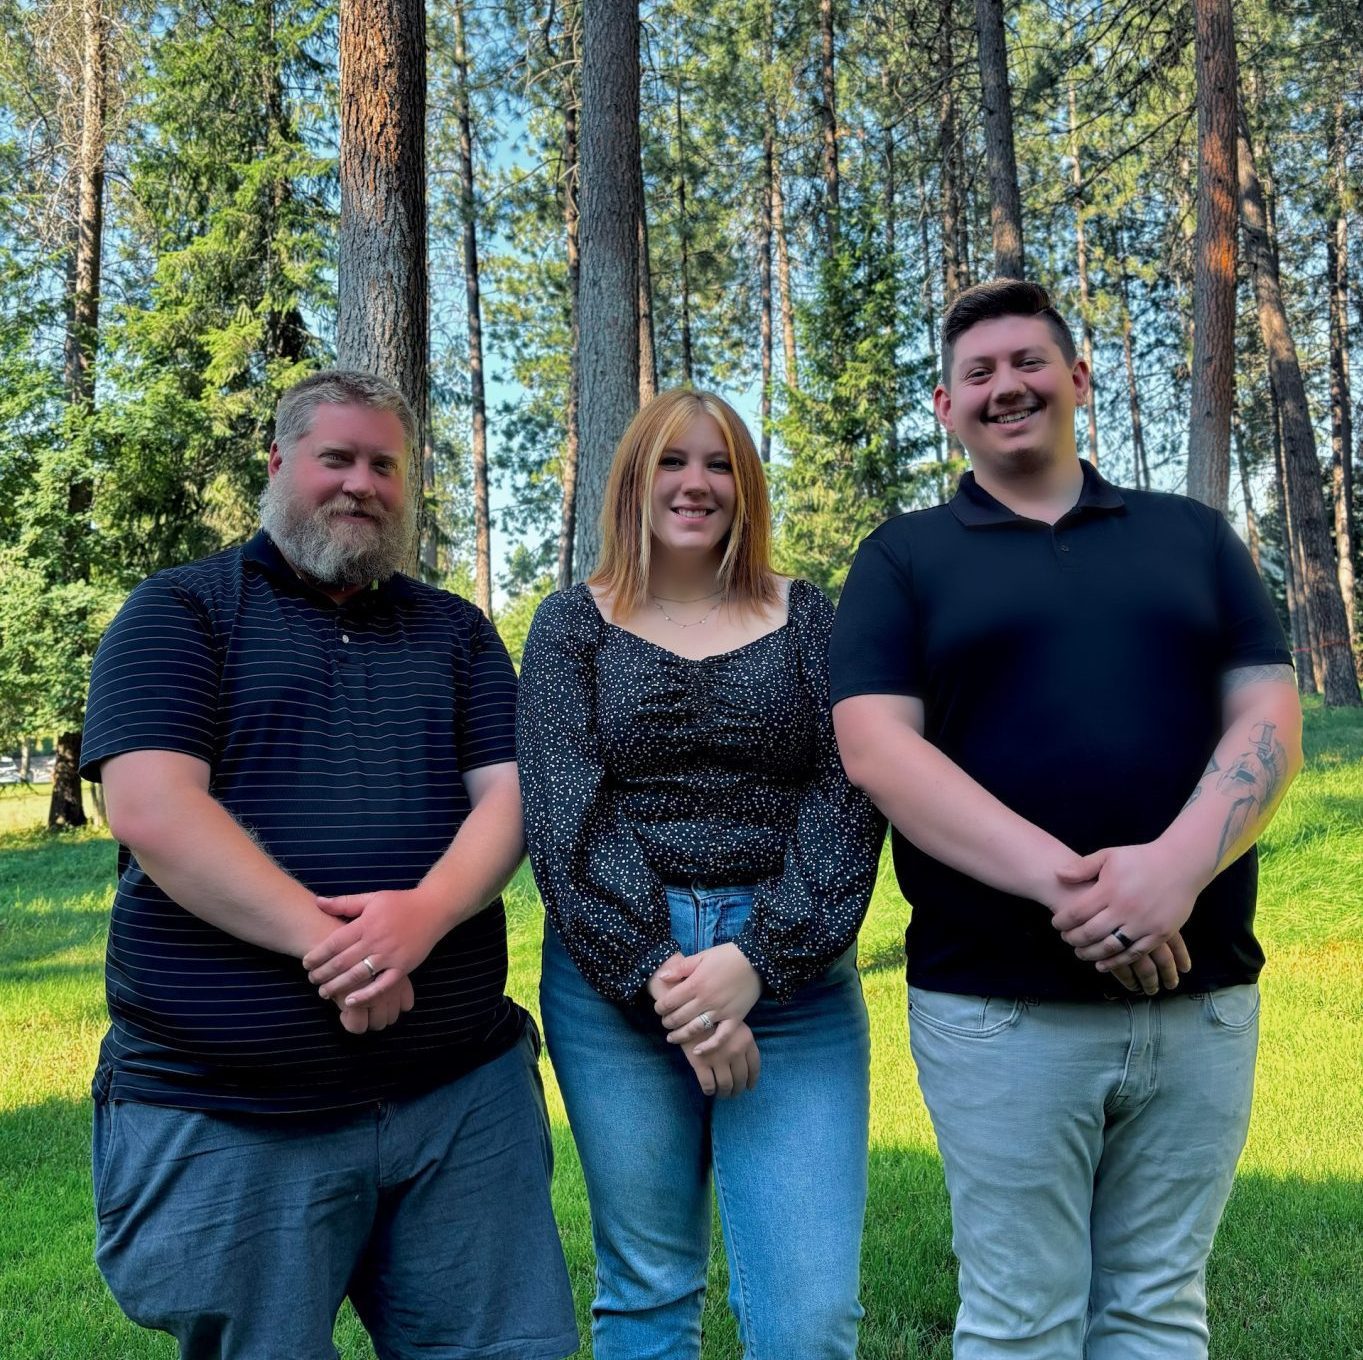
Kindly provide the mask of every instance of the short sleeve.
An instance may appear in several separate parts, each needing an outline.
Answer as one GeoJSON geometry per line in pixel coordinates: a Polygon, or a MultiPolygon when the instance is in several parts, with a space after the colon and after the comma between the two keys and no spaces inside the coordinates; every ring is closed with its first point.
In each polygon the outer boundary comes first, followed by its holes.
{"type": "Polygon", "coordinates": [[[798,582],[791,587],[800,592],[799,604],[793,596],[790,613],[798,651],[800,675],[814,726],[814,756],[807,780],[797,794],[795,815],[780,873],[757,884],[752,912],[735,942],[777,1001],[789,1000],[802,985],[824,972],[853,942],[863,921],[875,884],[886,823],[870,801],[848,781],[839,756],[831,720],[827,663],[833,607],[815,586],[798,582]]]}
{"type": "Polygon", "coordinates": [[[164,572],[143,582],[130,595],[103,636],[94,659],[87,702],[81,754],[81,777],[98,782],[102,761],[133,750],[162,750],[187,754],[211,764],[217,732],[220,660],[208,612],[191,591],[164,572]]]}
{"type": "Polygon", "coordinates": [[[672,937],[665,892],[614,793],[600,748],[595,717],[596,657],[599,616],[589,596],[551,595],[539,606],[528,634],[521,671],[517,729],[517,748],[528,854],[546,911],[574,963],[598,993],[623,1003],[635,999],[658,967],[680,948],[672,937]]]}
{"type": "Polygon", "coordinates": [[[483,613],[470,605],[469,610],[474,620],[469,639],[467,672],[459,681],[463,693],[456,721],[456,741],[460,771],[516,760],[515,735],[517,689],[516,673],[506,648],[492,624],[483,613]]]}
{"type": "Polygon", "coordinates": [[[1222,639],[1222,670],[1229,670],[1253,665],[1292,664],[1292,658],[1276,611],[1246,546],[1219,513],[1216,517],[1216,580],[1222,639]]]}
{"type": "Polygon", "coordinates": [[[911,564],[877,532],[861,543],[840,598],[829,647],[830,703],[862,694],[920,695],[923,682],[917,637],[911,564]]]}

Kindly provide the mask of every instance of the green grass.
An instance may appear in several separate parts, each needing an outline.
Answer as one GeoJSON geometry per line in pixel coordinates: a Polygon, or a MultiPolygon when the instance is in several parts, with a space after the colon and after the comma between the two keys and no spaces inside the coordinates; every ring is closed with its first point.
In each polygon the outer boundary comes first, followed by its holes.
{"type": "MultiPolygon", "coordinates": [[[[1264,842],[1259,930],[1268,950],[1256,1108],[1248,1144],[1209,1270],[1214,1356],[1239,1360],[1345,1360],[1363,1357],[1363,714],[1307,714],[1308,766],[1264,842]]],[[[96,832],[51,839],[38,828],[46,809],[42,795],[12,789],[0,795],[0,1176],[6,1210],[0,1216],[0,1352],[9,1360],[171,1357],[169,1339],[140,1331],[123,1319],[93,1268],[89,1172],[89,1078],[105,1023],[100,962],[114,863],[114,846],[96,832]]],[[[863,1259],[863,1356],[870,1360],[949,1360],[955,1276],[944,1183],[905,1041],[901,941],[905,911],[886,872],[863,933],[860,958],[874,1033],[871,1192],[863,1259]]],[[[558,1154],[555,1199],[585,1337],[592,1271],[588,1218],[580,1172],[552,1076],[545,1070],[558,1154]]],[[[512,995],[534,1007],[540,923],[534,887],[524,870],[508,892],[512,995]]],[[[716,1239],[705,1322],[705,1360],[735,1360],[739,1352],[726,1306],[727,1271],[716,1239]]],[[[373,1352],[348,1311],[338,1325],[337,1344],[346,1360],[369,1360],[373,1352]]]]}

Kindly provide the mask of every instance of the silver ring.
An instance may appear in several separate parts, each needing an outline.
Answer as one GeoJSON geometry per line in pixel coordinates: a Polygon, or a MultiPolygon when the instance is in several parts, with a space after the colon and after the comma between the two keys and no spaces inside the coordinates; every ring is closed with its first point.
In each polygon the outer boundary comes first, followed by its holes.
{"type": "Polygon", "coordinates": [[[366,967],[369,973],[371,982],[377,977],[378,971],[374,966],[370,958],[366,956],[359,961],[366,967]]]}
{"type": "Polygon", "coordinates": [[[1134,941],[1124,934],[1122,928],[1119,927],[1112,930],[1110,934],[1120,943],[1124,950],[1129,950],[1134,948],[1134,941]]]}
{"type": "Polygon", "coordinates": [[[695,1018],[699,1024],[707,1034],[715,1029],[715,1023],[711,1018],[707,1012],[702,1012],[695,1018]]]}

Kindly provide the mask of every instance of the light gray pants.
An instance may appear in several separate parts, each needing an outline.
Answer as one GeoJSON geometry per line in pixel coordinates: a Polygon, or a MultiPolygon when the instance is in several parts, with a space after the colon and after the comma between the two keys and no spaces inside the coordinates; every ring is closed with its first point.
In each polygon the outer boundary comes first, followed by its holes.
{"type": "Polygon", "coordinates": [[[1204,994],[1175,994],[1098,1003],[1032,1002],[910,989],[911,1048],[944,1163],[951,1202],[961,1301],[953,1345],[956,1360],[1199,1360],[1208,1355],[1204,1268],[1249,1126],[1260,1001],[1256,985],[1244,985],[1204,994]]]}

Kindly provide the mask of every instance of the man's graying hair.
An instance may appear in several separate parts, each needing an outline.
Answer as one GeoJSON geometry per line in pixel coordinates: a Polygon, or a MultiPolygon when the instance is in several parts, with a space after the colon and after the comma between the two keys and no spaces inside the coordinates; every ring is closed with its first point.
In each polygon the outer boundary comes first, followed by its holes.
{"type": "Polygon", "coordinates": [[[410,455],[416,441],[416,422],[410,406],[399,390],[379,377],[364,371],[333,369],[311,375],[290,388],[280,399],[275,416],[274,439],[285,456],[310,430],[319,405],[355,405],[396,414],[404,428],[406,452],[410,455]]]}
{"type": "Polygon", "coordinates": [[[1038,317],[1046,323],[1068,364],[1073,365],[1078,354],[1069,325],[1053,306],[1046,290],[1038,284],[1020,279],[996,278],[976,285],[963,291],[954,301],[943,319],[941,334],[942,381],[950,385],[955,343],[964,332],[979,323],[1007,316],[1038,317]]]}

